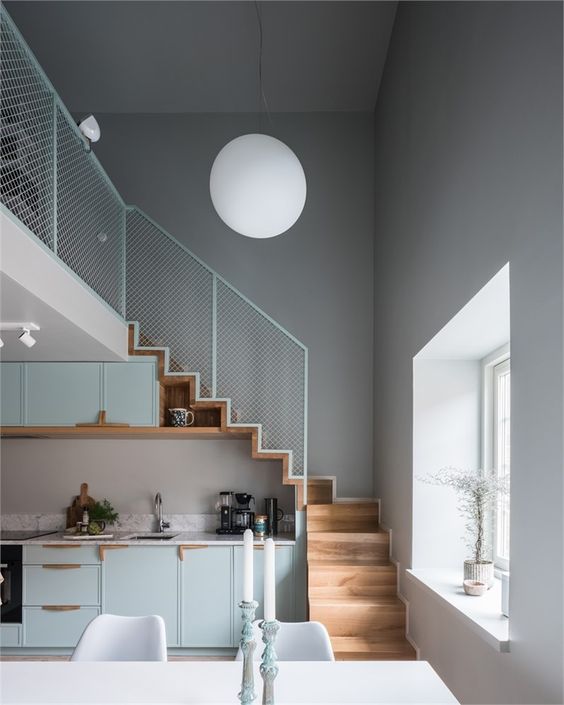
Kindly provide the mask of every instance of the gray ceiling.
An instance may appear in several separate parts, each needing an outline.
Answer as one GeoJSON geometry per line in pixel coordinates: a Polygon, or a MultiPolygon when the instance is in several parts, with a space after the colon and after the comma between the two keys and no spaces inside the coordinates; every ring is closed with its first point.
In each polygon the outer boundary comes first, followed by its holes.
{"type": "MultiPolygon", "coordinates": [[[[75,112],[253,112],[259,108],[257,82],[258,30],[254,2],[143,1],[64,2],[11,0],[4,3],[69,109],[75,112]]],[[[261,3],[264,31],[264,87],[271,111],[370,111],[374,109],[397,3],[380,1],[308,2],[301,0],[285,2],[267,1],[261,3]]]]}

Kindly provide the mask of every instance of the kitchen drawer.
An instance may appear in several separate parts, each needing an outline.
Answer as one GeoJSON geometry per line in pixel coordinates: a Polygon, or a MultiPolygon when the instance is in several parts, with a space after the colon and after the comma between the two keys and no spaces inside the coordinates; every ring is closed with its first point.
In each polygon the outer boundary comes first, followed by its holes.
{"type": "Polygon", "coordinates": [[[96,607],[73,607],[73,609],[65,610],[59,610],[45,609],[41,607],[23,607],[23,647],[75,647],[85,628],[101,611],[96,607]]]}
{"type": "Polygon", "coordinates": [[[17,647],[21,646],[21,624],[2,624],[0,627],[0,647],[4,648],[17,647]]]}
{"type": "Polygon", "coordinates": [[[23,567],[23,605],[58,605],[62,604],[99,605],[101,601],[100,596],[100,566],[69,564],[47,564],[43,566],[27,565],[23,567]]]}
{"type": "Polygon", "coordinates": [[[98,547],[93,545],[85,546],[79,544],[68,542],[59,544],[27,545],[23,545],[23,564],[47,564],[51,563],[60,564],[99,564],[100,562],[98,547]]]}

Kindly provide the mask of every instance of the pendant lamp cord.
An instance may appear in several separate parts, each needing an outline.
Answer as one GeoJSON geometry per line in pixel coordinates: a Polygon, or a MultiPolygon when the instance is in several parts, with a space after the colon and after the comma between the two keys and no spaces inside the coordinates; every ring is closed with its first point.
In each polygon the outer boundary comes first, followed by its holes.
{"type": "Polygon", "coordinates": [[[260,107],[259,112],[259,132],[263,133],[262,124],[263,109],[266,114],[270,125],[272,125],[272,121],[267,99],[264,92],[263,83],[263,31],[262,14],[258,0],[255,0],[254,4],[255,6],[259,32],[258,72],[259,84],[259,103],[260,107]]]}

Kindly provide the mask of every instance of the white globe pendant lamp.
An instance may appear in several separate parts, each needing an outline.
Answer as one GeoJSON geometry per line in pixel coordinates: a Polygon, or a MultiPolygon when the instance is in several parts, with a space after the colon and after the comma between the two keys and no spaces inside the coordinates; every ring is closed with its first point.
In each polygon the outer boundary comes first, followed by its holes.
{"type": "Polygon", "coordinates": [[[299,219],[305,205],[307,188],[305,175],[301,163],[295,154],[286,144],[271,136],[263,134],[246,134],[232,140],[223,147],[215,159],[210,173],[210,192],[213,205],[222,221],[236,232],[251,238],[270,238],[284,233],[299,219]]]}

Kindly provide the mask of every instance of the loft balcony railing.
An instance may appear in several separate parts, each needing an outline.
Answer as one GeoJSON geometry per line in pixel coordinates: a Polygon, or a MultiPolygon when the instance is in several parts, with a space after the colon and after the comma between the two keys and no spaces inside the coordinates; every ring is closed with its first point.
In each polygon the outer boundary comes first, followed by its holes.
{"type": "Polygon", "coordinates": [[[307,471],[307,348],[139,209],[126,205],[83,136],[4,7],[0,4],[0,206],[3,212],[21,225],[96,294],[99,299],[125,321],[138,321],[141,345],[169,348],[169,373],[199,374],[201,398],[230,399],[231,425],[261,425],[261,450],[289,452],[289,477],[305,479],[307,471]]]}

